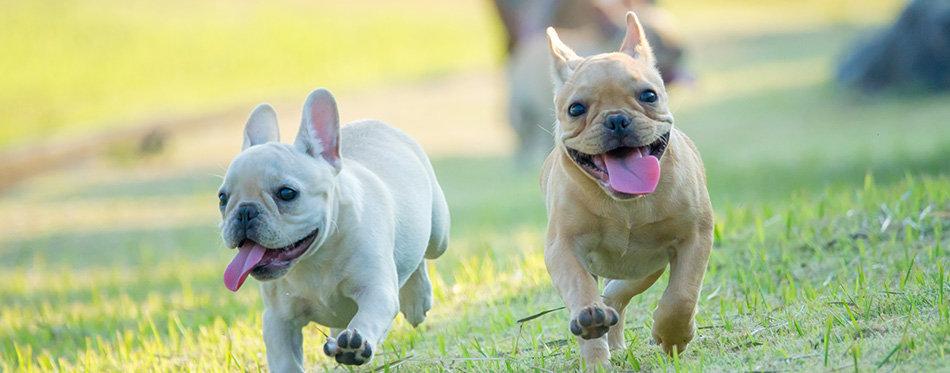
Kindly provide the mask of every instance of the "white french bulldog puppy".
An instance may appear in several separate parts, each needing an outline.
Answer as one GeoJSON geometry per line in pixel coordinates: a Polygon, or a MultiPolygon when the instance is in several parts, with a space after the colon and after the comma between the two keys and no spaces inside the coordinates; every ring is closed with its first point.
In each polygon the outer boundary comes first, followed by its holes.
{"type": "Polygon", "coordinates": [[[240,250],[224,272],[224,283],[231,291],[238,291],[248,274],[260,281],[264,304],[263,331],[269,369],[276,372],[299,372],[303,370],[302,328],[311,321],[332,328],[323,350],[341,364],[362,365],[372,360],[375,348],[385,337],[400,310],[414,327],[423,322],[432,305],[432,290],[424,259],[436,259],[446,250],[449,238],[449,212],[443,193],[424,150],[408,134],[377,120],[363,120],[340,126],[336,102],[328,90],[318,88],[307,97],[300,128],[294,145],[280,143],[276,115],[271,105],[261,104],[252,112],[245,126],[242,152],[232,161],[219,192],[222,235],[227,247],[240,250]]]}

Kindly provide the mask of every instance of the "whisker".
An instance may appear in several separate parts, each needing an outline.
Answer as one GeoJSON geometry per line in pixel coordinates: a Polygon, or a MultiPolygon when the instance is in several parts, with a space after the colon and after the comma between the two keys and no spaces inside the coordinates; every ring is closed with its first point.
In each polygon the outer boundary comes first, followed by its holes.
{"type": "Polygon", "coordinates": [[[328,220],[328,221],[333,227],[333,232],[339,231],[338,230],[339,228],[335,220],[331,219],[328,220]]]}
{"type": "Polygon", "coordinates": [[[672,111],[672,114],[676,114],[678,111],[683,105],[691,95],[690,94],[686,94],[688,95],[683,96],[683,98],[679,103],[676,108],[672,111]]]}
{"type": "MultiPolygon", "coordinates": [[[[535,125],[553,137],[554,135],[554,133],[550,130],[539,123],[535,125]]],[[[552,126],[553,128],[553,125],[552,126]]]]}

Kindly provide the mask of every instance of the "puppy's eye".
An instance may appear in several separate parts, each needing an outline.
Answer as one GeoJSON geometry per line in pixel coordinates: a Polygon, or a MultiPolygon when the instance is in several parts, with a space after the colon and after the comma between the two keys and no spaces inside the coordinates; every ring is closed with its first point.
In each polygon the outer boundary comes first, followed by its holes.
{"type": "Polygon", "coordinates": [[[639,98],[641,102],[649,103],[653,103],[657,101],[658,100],[658,96],[656,92],[652,89],[648,89],[641,92],[639,98]]]}
{"type": "Polygon", "coordinates": [[[219,205],[222,209],[223,208],[227,205],[228,201],[228,197],[225,193],[221,192],[223,193],[219,193],[218,197],[219,201],[219,205]]]}
{"type": "Polygon", "coordinates": [[[280,189],[279,189],[276,195],[278,198],[284,201],[290,201],[297,197],[298,192],[288,187],[284,187],[280,189]]]}
{"type": "Polygon", "coordinates": [[[568,114],[572,117],[577,117],[585,113],[586,109],[582,104],[578,103],[571,104],[568,110],[568,114]]]}

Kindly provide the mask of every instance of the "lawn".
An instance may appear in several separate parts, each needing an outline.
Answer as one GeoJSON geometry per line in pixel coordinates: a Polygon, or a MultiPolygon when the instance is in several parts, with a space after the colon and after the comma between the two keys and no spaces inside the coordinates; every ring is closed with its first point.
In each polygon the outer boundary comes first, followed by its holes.
{"type": "MultiPolygon", "coordinates": [[[[846,44],[895,8],[896,1],[788,2],[721,1],[717,7],[695,0],[669,1],[671,9],[683,18],[693,64],[700,79],[695,87],[672,90],[678,126],[693,138],[703,154],[716,216],[716,240],[703,287],[698,319],[699,336],[685,353],[672,359],[650,344],[651,316],[667,279],[633,300],[627,316],[627,349],[613,353],[612,364],[623,370],[672,371],[936,371],[949,369],[950,337],[950,147],[950,96],[895,94],[867,98],[840,91],[829,82],[834,62],[846,44]]],[[[227,292],[220,278],[232,255],[221,243],[215,197],[221,168],[168,165],[163,157],[114,161],[107,158],[88,165],[52,173],[0,193],[0,267],[8,276],[0,287],[0,371],[266,371],[260,316],[263,307],[253,279],[238,293],[227,292]]],[[[483,158],[435,156],[434,165],[453,213],[452,242],[445,256],[431,263],[436,300],[427,322],[414,330],[400,316],[372,364],[379,371],[555,371],[578,368],[577,345],[567,329],[568,312],[556,311],[520,324],[518,320],[562,305],[548,278],[542,258],[545,217],[536,172],[518,172],[504,154],[483,158]]],[[[227,101],[241,95],[295,94],[309,83],[265,82],[270,74],[302,72],[303,66],[257,75],[257,62],[235,65],[237,81],[218,88],[225,75],[191,83],[208,94],[149,93],[155,101],[132,99],[125,113],[108,103],[144,83],[123,83],[101,91],[114,99],[90,98],[97,108],[76,118],[107,118],[152,110],[190,110],[212,100],[227,101]]],[[[311,324],[303,333],[307,369],[347,371],[322,356],[325,329],[311,324]]],[[[446,71],[488,65],[488,55],[464,60],[427,61],[396,76],[407,80],[424,74],[429,63],[442,63],[446,71]]],[[[308,79],[341,79],[337,84],[368,84],[388,72],[365,67],[367,80],[309,75],[308,79]]],[[[46,2],[4,3],[0,7],[93,6],[46,2]]],[[[459,19],[446,15],[446,30],[457,30],[459,19]]],[[[482,18],[465,21],[491,29],[482,18]]],[[[23,105],[48,105],[38,98],[23,105]]],[[[50,17],[78,17],[72,11],[50,17]]],[[[399,7],[381,4],[380,13],[399,7]]]]}
{"type": "MultiPolygon", "coordinates": [[[[671,360],[649,344],[650,313],[661,295],[665,279],[634,301],[627,319],[628,349],[614,354],[613,363],[625,369],[720,371],[832,370],[837,368],[931,370],[948,368],[945,354],[950,350],[950,261],[947,257],[950,227],[950,178],[913,174],[881,186],[869,173],[861,186],[838,186],[815,192],[799,191],[782,200],[719,209],[715,247],[704,285],[699,316],[700,336],[683,355],[671,360]]],[[[5,243],[2,257],[9,277],[0,293],[1,368],[15,370],[258,370],[264,366],[259,296],[252,285],[233,295],[224,290],[219,277],[228,257],[211,226],[66,235],[5,243]]],[[[450,252],[432,265],[437,305],[424,325],[414,331],[400,316],[373,364],[406,371],[514,371],[537,370],[563,371],[577,365],[577,344],[566,331],[567,312],[555,312],[518,325],[515,320],[561,305],[543,267],[541,227],[493,219],[490,206],[474,206],[478,197],[501,204],[489,193],[461,203],[463,193],[449,194],[455,214],[469,213],[486,222],[481,228],[473,221],[456,236],[450,252]]],[[[335,367],[320,354],[323,329],[312,324],[306,331],[306,366],[320,370],[335,367]]],[[[448,161],[438,163],[439,172],[462,165],[448,161]]],[[[513,211],[531,206],[507,205],[513,211]]]]}

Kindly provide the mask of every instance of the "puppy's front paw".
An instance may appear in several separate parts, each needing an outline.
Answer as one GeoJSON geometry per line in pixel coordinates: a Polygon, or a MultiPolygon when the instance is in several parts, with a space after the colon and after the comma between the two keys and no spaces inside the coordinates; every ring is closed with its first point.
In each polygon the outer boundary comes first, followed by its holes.
{"type": "Polygon", "coordinates": [[[581,309],[577,315],[570,321],[569,326],[571,333],[584,339],[594,339],[599,338],[608,332],[610,327],[617,324],[619,320],[619,315],[612,307],[597,305],[596,304],[581,309]]]}
{"type": "Polygon", "coordinates": [[[696,330],[694,318],[690,315],[685,315],[681,317],[673,317],[663,314],[654,313],[654,323],[652,331],[652,336],[656,343],[661,346],[665,353],[672,355],[674,347],[680,354],[684,352],[687,346],[695,336],[696,330]]]}
{"type": "Polygon", "coordinates": [[[366,363],[372,360],[373,354],[373,346],[361,336],[357,329],[345,330],[340,333],[337,338],[328,337],[324,347],[324,351],[327,356],[334,357],[338,363],[346,365],[354,365],[358,366],[366,363]]]}

